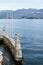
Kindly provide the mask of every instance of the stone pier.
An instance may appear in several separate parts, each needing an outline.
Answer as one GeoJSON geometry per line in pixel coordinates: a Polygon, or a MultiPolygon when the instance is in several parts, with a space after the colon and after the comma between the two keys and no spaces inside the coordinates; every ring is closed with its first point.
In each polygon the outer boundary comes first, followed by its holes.
{"type": "Polygon", "coordinates": [[[16,33],[16,40],[15,41],[7,35],[6,34],[0,35],[0,39],[4,40],[2,41],[6,43],[3,43],[8,46],[15,60],[15,61],[20,62],[22,61],[22,51],[20,42],[18,33],[16,33]]]}

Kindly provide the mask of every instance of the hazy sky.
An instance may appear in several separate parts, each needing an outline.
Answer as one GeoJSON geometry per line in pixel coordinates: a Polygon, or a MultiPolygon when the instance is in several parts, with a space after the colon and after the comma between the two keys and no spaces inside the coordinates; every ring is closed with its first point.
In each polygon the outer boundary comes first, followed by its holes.
{"type": "Polygon", "coordinates": [[[35,8],[39,9],[43,8],[43,0],[0,0],[0,10],[7,10],[5,9],[10,10],[15,10],[25,8],[26,9],[31,8],[35,8]]]}

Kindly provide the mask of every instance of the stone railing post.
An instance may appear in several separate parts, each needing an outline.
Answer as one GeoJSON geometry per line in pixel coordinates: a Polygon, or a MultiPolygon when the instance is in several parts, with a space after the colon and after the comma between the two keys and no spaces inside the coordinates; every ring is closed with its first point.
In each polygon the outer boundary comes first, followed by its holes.
{"type": "Polygon", "coordinates": [[[21,46],[19,38],[19,34],[17,33],[16,32],[16,36],[15,47],[15,58],[17,61],[21,61],[22,59],[22,53],[21,46]]]}
{"type": "Polygon", "coordinates": [[[3,59],[2,52],[0,50],[0,65],[2,65],[3,59]]]}

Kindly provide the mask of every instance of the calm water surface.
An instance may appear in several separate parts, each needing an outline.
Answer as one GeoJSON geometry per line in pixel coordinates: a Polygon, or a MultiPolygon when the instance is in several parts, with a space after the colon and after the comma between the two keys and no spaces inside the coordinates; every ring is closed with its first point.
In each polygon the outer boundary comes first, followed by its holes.
{"type": "Polygon", "coordinates": [[[21,45],[23,53],[24,61],[23,65],[43,65],[43,19],[30,19],[32,20],[28,19],[8,19],[10,20],[6,19],[1,19],[0,22],[0,34],[4,33],[3,32],[2,30],[4,26],[6,30],[6,34],[7,34],[15,40],[15,33],[18,32],[19,32],[19,36],[21,41],[21,45]]]}

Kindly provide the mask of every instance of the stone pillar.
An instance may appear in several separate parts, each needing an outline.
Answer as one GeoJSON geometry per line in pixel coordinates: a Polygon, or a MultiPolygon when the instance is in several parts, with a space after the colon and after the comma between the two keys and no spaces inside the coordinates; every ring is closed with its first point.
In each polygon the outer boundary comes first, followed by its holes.
{"type": "Polygon", "coordinates": [[[22,60],[22,53],[21,46],[19,38],[19,34],[17,33],[16,32],[16,36],[15,47],[15,59],[18,61],[22,60]]]}
{"type": "Polygon", "coordinates": [[[0,50],[0,65],[2,65],[3,58],[2,53],[0,50]]]}

